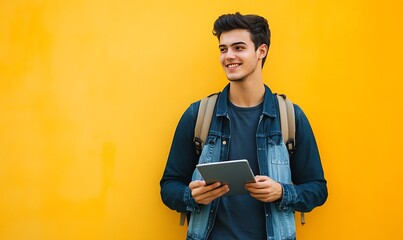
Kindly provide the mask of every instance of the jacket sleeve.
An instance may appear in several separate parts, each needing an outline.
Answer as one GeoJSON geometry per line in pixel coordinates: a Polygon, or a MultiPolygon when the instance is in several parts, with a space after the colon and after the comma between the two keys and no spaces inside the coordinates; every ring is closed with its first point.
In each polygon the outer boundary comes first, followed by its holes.
{"type": "Polygon", "coordinates": [[[188,186],[191,181],[193,172],[198,161],[198,156],[195,151],[194,144],[193,146],[194,131],[199,104],[201,102],[197,102],[190,105],[190,106],[183,114],[177,126],[174,136],[164,172],[160,182],[160,192],[162,200],[169,208],[181,212],[185,212],[198,206],[191,196],[190,191],[188,186]]]}
{"type": "Polygon", "coordinates": [[[280,203],[280,208],[285,209],[290,208],[295,211],[308,212],[312,210],[312,209],[325,203],[328,195],[327,187],[327,183],[324,177],[324,174],[318,149],[312,129],[306,116],[298,105],[294,105],[296,121],[296,148],[290,159],[290,164],[293,184],[282,184],[283,188],[283,197],[280,203]]]}

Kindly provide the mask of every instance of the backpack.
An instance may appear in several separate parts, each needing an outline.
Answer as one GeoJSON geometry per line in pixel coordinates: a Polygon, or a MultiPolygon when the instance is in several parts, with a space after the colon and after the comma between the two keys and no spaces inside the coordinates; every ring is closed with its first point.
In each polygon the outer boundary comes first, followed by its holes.
{"type": "MultiPolygon", "coordinates": [[[[219,93],[215,93],[203,99],[200,102],[195,128],[194,137],[194,145],[197,155],[200,155],[203,148],[203,146],[208,134],[215,106],[219,93]]],[[[295,123],[294,106],[290,100],[286,98],[286,95],[276,93],[277,100],[278,100],[280,116],[281,128],[282,135],[290,156],[292,155],[295,149],[296,142],[295,141],[295,130],[296,132],[295,123]]],[[[180,221],[180,225],[184,225],[185,218],[187,214],[185,213],[181,213],[180,221]]],[[[305,213],[301,212],[301,225],[305,224],[304,214],[305,213]]]]}

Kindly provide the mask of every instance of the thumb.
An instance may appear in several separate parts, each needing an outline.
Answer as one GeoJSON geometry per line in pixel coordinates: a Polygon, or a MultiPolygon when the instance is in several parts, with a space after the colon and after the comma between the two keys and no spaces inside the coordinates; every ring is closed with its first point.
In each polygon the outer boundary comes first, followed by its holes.
{"type": "Polygon", "coordinates": [[[192,189],[204,186],[206,185],[205,181],[200,180],[197,180],[190,182],[189,187],[192,189]]]}
{"type": "Polygon", "coordinates": [[[264,176],[259,175],[255,176],[256,183],[257,182],[263,182],[269,179],[267,176],[264,176]]]}

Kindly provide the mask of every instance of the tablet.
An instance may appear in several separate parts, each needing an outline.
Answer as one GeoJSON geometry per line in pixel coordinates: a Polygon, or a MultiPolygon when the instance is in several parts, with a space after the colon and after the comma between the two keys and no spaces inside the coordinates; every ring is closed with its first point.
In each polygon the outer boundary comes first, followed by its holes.
{"type": "Polygon", "coordinates": [[[248,193],[244,186],[246,183],[255,182],[254,176],[252,171],[246,158],[241,160],[234,160],[202,164],[198,164],[196,167],[207,184],[211,184],[215,182],[220,182],[229,186],[230,191],[225,194],[225,196],[248,193]]]}

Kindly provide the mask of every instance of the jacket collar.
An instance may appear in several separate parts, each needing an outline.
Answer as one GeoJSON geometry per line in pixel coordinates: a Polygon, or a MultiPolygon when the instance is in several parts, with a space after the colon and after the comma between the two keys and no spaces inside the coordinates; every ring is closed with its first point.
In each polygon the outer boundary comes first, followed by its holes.
{"type": "MultiPolygon", "coordinates": [[[[273,93],[267,85],[263,85],[265,86],[265,91],[263,109],[263,115],[266,115],[270,117],[276,117],[275,101],[273,93]]],[[[227,84],[227,85],[223,90],[219,96],[217,103],[216,117],[217,116],[227,116],[228,114],[228,96],[229,92],[230,84],[227,84]]]]}

